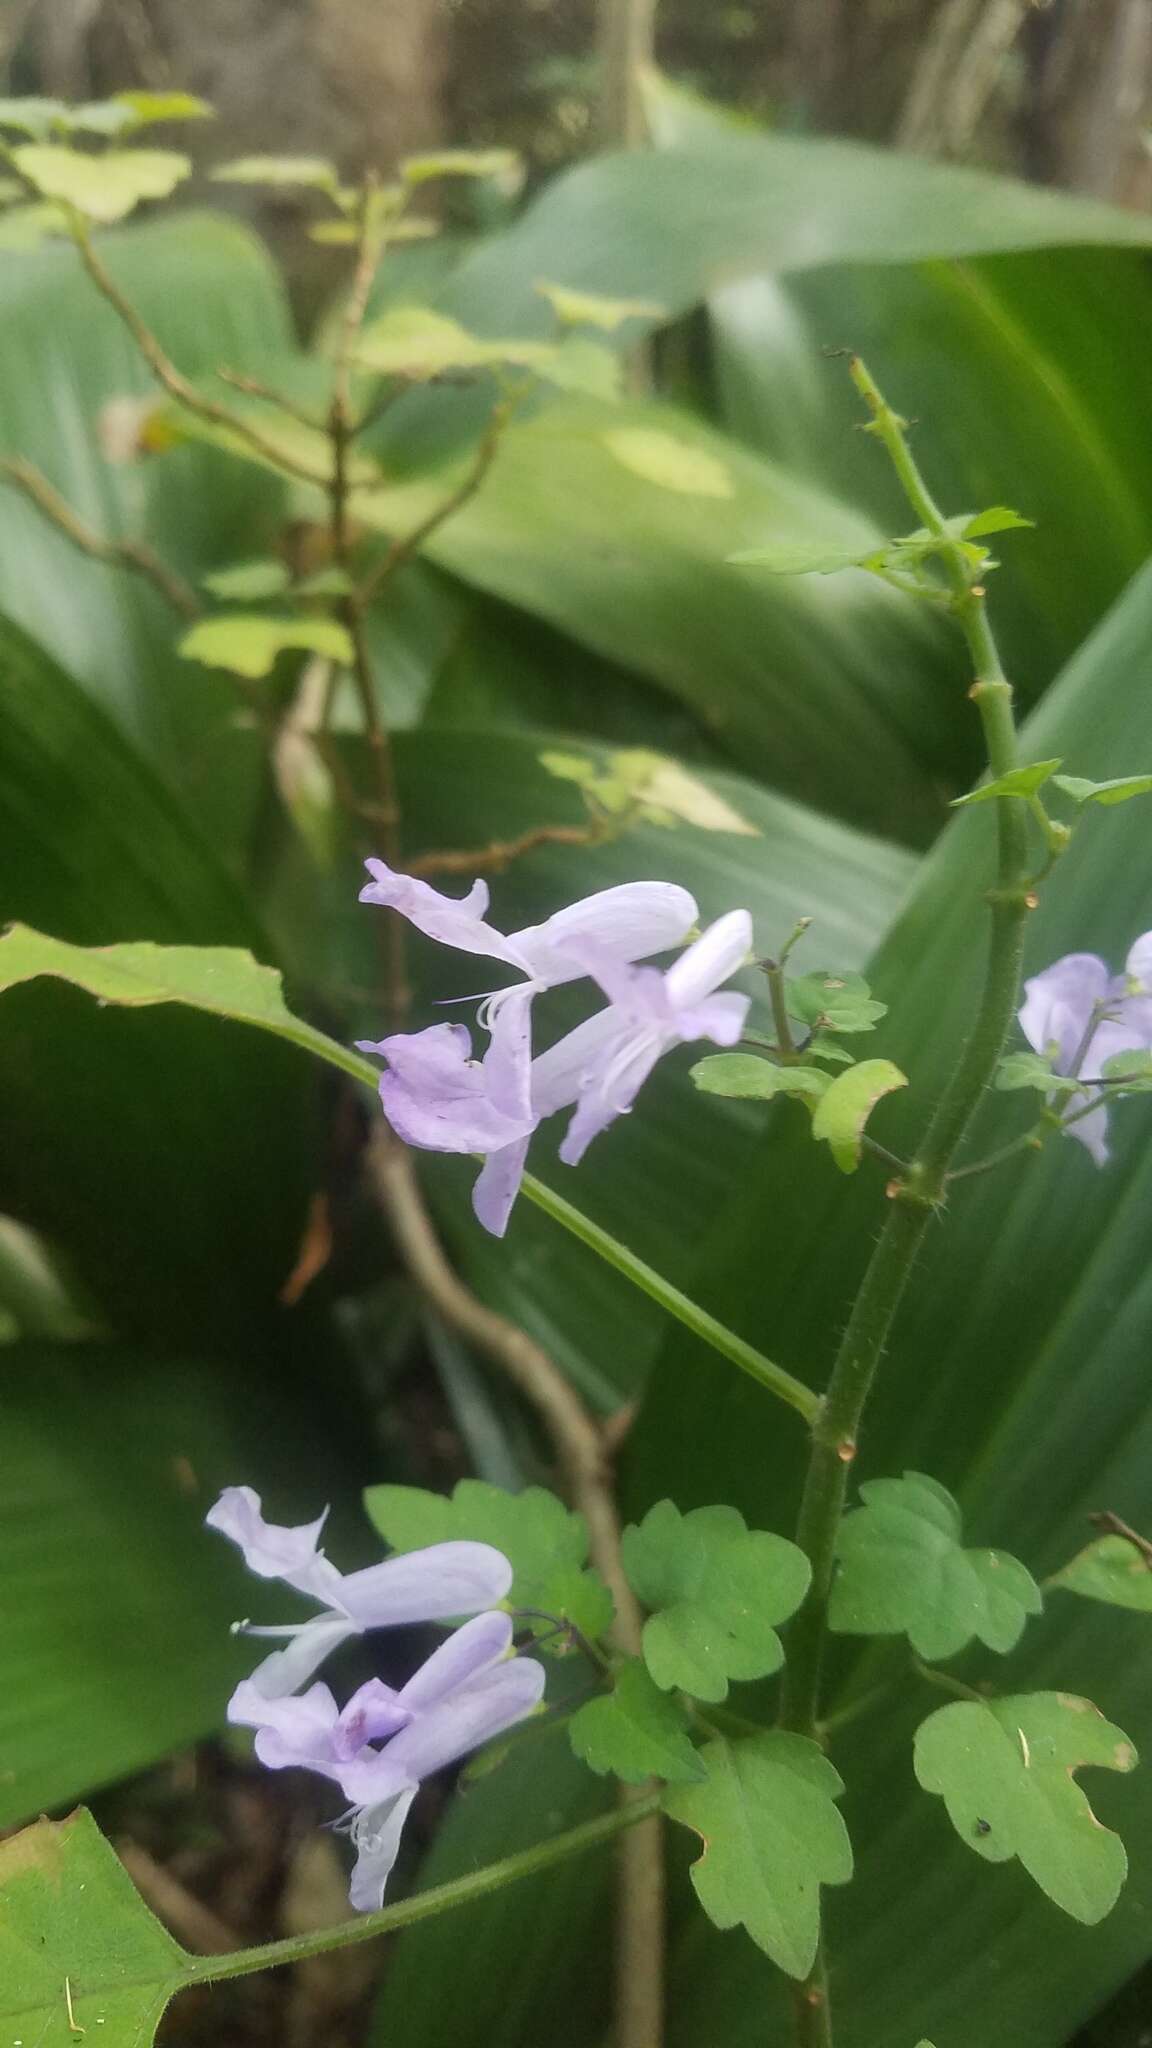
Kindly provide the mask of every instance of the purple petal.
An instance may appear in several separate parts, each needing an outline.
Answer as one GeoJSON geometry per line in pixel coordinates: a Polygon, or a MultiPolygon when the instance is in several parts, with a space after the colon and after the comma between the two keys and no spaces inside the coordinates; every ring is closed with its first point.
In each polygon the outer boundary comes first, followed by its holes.
{"type": "Polygon", "coordinates": [[[487,885],[478,879],[463,899],[444,896],[421,879],[393,872],[383,861],[372,859],[365,863],[374,880],[360,892],[359,901],[393,908],[429,938],[466,952],[520,964],[520,958],[505,937],[485,921],[489,898],[487,885]]]}
{"type": "Polygon", "coordinates": [[[473,1188],[472,1204],[475,1215],[482,1226],[498,1239],[503,1237],[522,1181],[530,1138],[524,1137],[510,1145],[490,1152],[473,1188]]]}
{"type": "Polygon", "coordinates": [[[494,1606],[506,1596],[512,1583],[512,1568],[507,1559],[490,1544],[454,1540],[393,1557],[342,1579],[341,1598],[347,1611],[362,1629],[441,1619],[480,1612],[494,1606]]]}
{"type": "Polygon", "coordinates": [[[1137,986],[1139,993],[1146,996],[1152,996],[1152,932],[1146,932],[1134,942],[1127,955],[1126,972],[1129,981],[1137,986]]]}
{"type": "Polygon", "coordinates": [[[327,1518],[328,1509],[312,1524],[289,1527],[267,1523],[261,1512],[261,1497],[249,1486],[227,1487],[205,1517],[206,1523],[238,1545],[249,1569],[261,1577],[281,1579],[298,1590],[328,1603],[339,1582],[339,1574],[318,1550],[318,1540],[327,1518]]]}
{"type": "Polygon", "coordinates": [[[533,1124],[530,1091],[531,1041],[531,1009],[535,991],[530,984],[500,992],[486,1003],[486,1015],[492,1040],[483,1062],[484,1083],[489,1100],[498,1112],[524,1126],[533,1124]]]}
{"type": "Polygon", "coordinates": [[[543,1694],[545,1679],[544,1667],[530,1658],[516,1657],[481,1672],[428,1709],[391,1740],[379,1759],[354,1761],[341,1771],[340,1782],[347,1797],[358,1805],[369,1806],[401,1774],[411,1781],[420,1781],[497,1736],[532,1712],[543,1694]]]}
{"type": "Polygon", "coordinates": [[[485,1153],[502,1148],[529,1134],[535,1125],[530,1113],[516,1120],[504,1114],[491,1102],[488,1071],[470,1058],[471,1044],[467,1030],[461,1025],[441,1023],[416,1034],[401,1034],[376,1043],[371,1049],[390,1062],[379,1083],[381,1101],[389,1123],[404,1142],[420,1148],[457,1153],[485,1153]]]}
{"type": "Polygon", "coordinates": [[[1091,954],[1069,954],[1024,983],[1025,1000],[1017,1016],[1025,1036],[1036,1051],[1043,1053],[1055,1045],[1057,1072],[1067,1072],[1079,1051],[1095,1005],[1107,999],[1110,991],[1110,978],[1104,961],[1091,954]]]}
{"type": "Polygon", "coordinates": [[[627,1035],[629,1027],[614,1007],[610,1006],[584,1021],[533,1061],[531,1072],[532,1105],[536,1116],[541,1119],[575,1102],[589,1075],[601,1058],[627,1035]]]}
{"type": "Polygon", "coordinates": [[[260,1760],[268,1769],[305,1768],[333,1777],[338,1759],[334,1744],[338,1707],[328,1687],[318,1683],[300,1698],[267,1699],[248,1681],[236,1689],[227,1711],[230,1723],[256,1728],[255,1749],[260,1760]]]}
{"type": "Polygon", "coordinates": [[[719,918],[671,965],[664,979],[670,1000],[675,1008],[693,1007],[729,979],[747,960],[752,948],[752,921],[748,910],[737,909],[719,918]]]}
{"type": "Polygon", "coordinates": [[[343,1762],[351,1761],[367,1743],[391,1737],[410,1722],[411,1714],[401,1703],[398,1692],[378,1679],[372,1679],[360,1687],[352,1696],[339,1716],[332,1738],[333,1755],[343,1762]]]}
{"type": "Polygon", "coordinates": [[[693,1008],[680,1011],[677,1021],[678,1035],[684,1043],[706,1038],[719,1045],[729,1047],[739,1043],[752,999],[740,993],[724,991],[706,997],[693,1008]]]}
{"type": "Polygon", "coordinates": [[[480,1615],[453,1632],[429,1657],[396,1697],[409,1714],[427,1709],[465,1682],[506,1657],[512,1643],[513,1621],[508,1613],[494,1612],[480,1615]]]}
{"type": "Polygon", "coordinates": [[[249,1683],[266,1699],[276,1699],[294,1693],[309,1680],[331,1652],[360,1631],[356,1622],[337,1615],[322,1615],[293,1632],[285,1648],[268,1655],[251,1675],[249,1683]]]}
{"type": "Polygon", "coordinates": [[[678,946],[697,920],[697,905],[689,893],[678,885],[655,882],[635,882],[600,891],[561,910],[540,925],[510,934],[509,944],[515,947],[535,980],[551,987],[580,977],[584,970],[567,952],[571,943],[592,939],[617,961],[631,961],[678,946]]]}
{"type": "Polygon", "coordinates": [[[592,1139],[599,1134],[617,1117],[630,1109],[640,1088],[671,1041],[651,1030],[635,1030],[622,1036],[590,1073],[559,1150],[561,1162],[571,1165],[578,1165],[592,1139]]]}
{"type": "Polygon", "coordinates": [[[349,1899],[354,1909],[361,1912],[375,1911],[381,1906],[387,1882],[395,1863],[402,1831],[418,1786],[411,1784],[398,1791],[380,1804],[357,1815],[353,1829],[353,1839],[358,1852],[350,1884],[349,1899]]]}

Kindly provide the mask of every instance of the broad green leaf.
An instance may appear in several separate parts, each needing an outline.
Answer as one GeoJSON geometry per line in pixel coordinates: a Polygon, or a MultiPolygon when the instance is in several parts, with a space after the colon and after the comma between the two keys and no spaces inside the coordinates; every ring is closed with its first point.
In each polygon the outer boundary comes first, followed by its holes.
{"type": "Polygon", "coordinates": [[[752,1054],[734,1053],[711,1056],[695,1063],[691,1071],[696,1086],[705,1093],[724,1097],[750,1099],[771,1099],[781,1094],[796,1094],[818,1099],[829,1086],[829,1076],[817,1069],[800,1066],[783,1066],[752,1054]]]}
{"type": "Polygon", "coordinates": [[[616,461],[658,488],[697,497],[728,498],[734,494],[734,481],[728,469],[716,455],[659,428],[623,427],[606,431],[602,437],[607,448],[616,461]]]}
{"type": "Polygon", "coordinates": [[[218,182],[288,187],[312,187],[331,193],[338,185],[337,173],[331,162],[320,157],[262,155],[258,154],[231,160],[214,168],[210,174],[218,182]]]}
{"type": "Polygon", "coordinates": [[[192,627],[178,643],[178,651],[184,658],[253,678],[268,676],[281,652],[308,651],[345,665],[352,661],[352,643],[347,628],[338,621],[319,617],[275,618],[264,614],[234,614],[204,619],[192,627]]]}
{"type": "Polygon", "coordinates": [[[664,316],[665,309],[659,302],[633,299],[614,299],[548,282],[538,282],[535,289],[545,300],[563,326],[592,326],[611,333],[631,319],[658,320],[664,316]]]}
{"type": "Polygon", "coordinates": [[[988,1862],[1002,1862],[1016,1856],[1044,1893],[1073,1918],[1092,1926],[1111,1912],[1124,1882],[1128,1864],[1122,1840],[1098,1822],[1073,1773],[1091,1765],[1127,1773],[1136,1766],[1136,1753],[1130,1741],[1087,1700],[1065,1693],[1050,1692],[1008,1697],[983,1704],[956,1702],[937,1711],[917,1730],[914,1755],[916,1775],[923,1788],[944,1798],[955,1832],[988,1862]]]}
{"type": "Polygon", "coordinates": [[[1132,797],[1152,791],[1152,775],[1142,774],[1118,777],[1102,782],[1094,782],[1083,778],[1059,775],[1053,776],[1054,785],[1079,805],[1089,802],[1096,802],[1108,806],[1123,802],[1132,797]]]}
{"type": "Polygon", "coordinates": [[[0,127],[15,128],[22,132],[37,136],[45,135],[58,125],[66,125],[69,110],[65,102],[53,98],[30,96],[0,99],[0,127]]]}
{"type": "Polygon", "coordinates": [[[669,1815],[703,1837],[704,1853],[692,1867],[693,1885],[701,1906],[720,1930],[744,1926],[756,1944],[790,1977],[804,1978],[813,1964],[820,1928],[820,1886],[845,1884],[852,1875],[852,1849],[835,1801],[843,1790],[841,1778],[817,1745],[797,1735],[774,1731],[736,1742],[717,1741],[701,1752],[708,1775],[705,1785],[673,1788],[664,1802],[669,1815]]]}
{"type": "Polygon", "coordinates": [[[290,582],[289,571],[281,560],[271,557],[239,564],[207,575],[202,580],[203,586],[215,596],[225,601],[248,602],[281,595],[288,589],[290,582]]]}
{"type": "Polygon", "coordinates": [[[1036,793],[1049,779],[1060,765],[1060,759],[1055,759],[1027,764],[987,783],[961,797],[953,800],[953,808],[989,801],[1001,797],[1027,797],[1036,793]]]}
{"type": "Polygon", "coordinates": [[[816,1029],[837,1033],[855,1033],[872,1029],[887,1012],[887,1006],[872,997],[867,983],[861,975],[851,972],[840,974],[824,970],[806,975],[787,978],[786,997],[789,1014],[816,1029]]]}
{"type": "Polygon", "coordinates": [[[441,177],[492,178],[504,182],[514,179],[518,182],[522,171],[521,160],[515,151],[503,147],[484,150],[448,149],[407,157],[400,162],[400,174],[408,184],[419,184],[441,177]]]}
{"type": "Polygon", "coordinates": [[[812,1121],[812,1136],[829,1144],[834,1159],[842,1172],[853,1173],[859,1165],[864,1129],[875,1106],[884,1096],[907,1085],[907,1076],[889,1060],[869,1059],[858,1063],[835,1077],[817,1104],[812,1121]]]}
{"type": "Polygon", "coordinates": [[[448,315],[418,306],[396,306],[365,326],[356,342],[355,359],[361,368],[378,374],[399,376],[416,381],[436,377],[451,371],[489,368],[505,363],[533,368],[548,363],[554,351],[549,344],[533,340],[486,340],[472,334],[448,315]]]}
{"type": "Polygon", "coordinates": [[[1079,1083],[1072,1077],[1057,1075],[1043,1054],[1031,1051],[1014,1051],[1001,1058],[994,1079],[994,1087],[1001,1091],[1034,1089],[1046,1095],[1061,1094],[1071,1095],[1079,1092],[1079,1083]]]}
{"type": "Polygon", "coordinates": [[[641,1783],[653,1776],[674,1784],[703,1780],[708,1775],[690,1738],[688,1717],[679,1703],[657,1688],[643,1662],[634,1658],[616,1670],[611,1695],[593,1700],[581,1707],[567,1725],[574,1753],[600,1775],[612,1774],[630,1783],[641,1783]]]}
{"type": "Polygon", "coordinates": [[[172,1995],[195,1976],[191,1960],[148,1910],[123,1866],[87,1811],[80,1809],[61,1823],[43,1819],[0,1846],[0,2021],[7,2026],[9,2039],[34,2041],[38,2048],[67,2048],[89,2032],[109,2048],[141,2048],[150,2041],[172,1995]]]}
{"type": "Polygon", "coordinates": [[[1152,1562],[1136,1543],[1121,1534],[1107,1534],[1089,1544],[1046,1582],[1049,1586],[1070,1591],[1106,1604],[1143,1613],[1152,1612],[1152,1562]]]}
{"type": "Polygon", "coordinates": [[[33,144],[18,146],[11,154],[20,171],[43,197],[72,206],[89,218],[104,223],[119,222],[143,200],[165,198],[191,173],[191,161],[180,153],[155,150],[106,151],[97,155],[81,153],[61,145],[33,144]]]}
{"type": "Polygon", "coordinates": [[[962,1548],[960,1511],[948,1491],[923,1475],[908,1472],[902,1478],[867,1481],[860,1489],[863,1505],[844,1517],[837,1545],[838,1571],[830,1599],[829,1626],[840,1633],[854,1635],[906,1634],[919,1656],[931,1661],[954,1656],[975,1637],[1002,1654],[1014,1648],[1029,1616],[1042,1611],[1042,1595],[1025,1567],[1004,1551],[962,1548]]]}
{"type": "MultiPolygon", "coordinates": [[[[567,1511],[556,1496],[537,1486],[514,1494],[477,1480],[460,1480],[451,1498],[404,1486],[372,1486],[365,1491],[365,1507],[375,1527],[390,1545],[401,1552],[441,1541],[466,1540],[490,1542],[512,1562],[515,1577],[507,1602],[512,1608],[534,1608],[557,1622],[570,1621],[587,1637],[596,1639],[610,1627],[613,1612],[610,1594],[594,1572],[584,1569],[588,1552],[587,1532],[582,1517],[567,1511]]],[[[531,1617],[532,1632],[543,1637],[551,1628],[550,1620],[531,1617]]]]}
{"type": "Polygon", "coordinates": [[[788,1619],[803,1599],[810,1576],[807,1560],[796,1546],[773,1534],[749,1530],[737,1510],[724,1506],[697,1508],[685,1516],[668,1500],[653,1506],[641,1524],[624,1529],[621,1555],[629,1582],[651,1614],[643,1630],[643,1656],[651,1676],[664,1692],[680,1688],[706,1701],[724,1701],[730,1681],[762,1678],[780,1667],[784,1654],[773,1624],[788,1619]]]}

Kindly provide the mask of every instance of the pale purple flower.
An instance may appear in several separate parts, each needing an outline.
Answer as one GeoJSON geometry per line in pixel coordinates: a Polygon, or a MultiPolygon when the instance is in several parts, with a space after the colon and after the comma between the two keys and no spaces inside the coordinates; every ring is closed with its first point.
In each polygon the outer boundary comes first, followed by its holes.
{"type": "MultiPolygon", "coordinates": [[[[1135,941],[1128,954],[1124,974],[1113,975],[1101,957],[1084,952],[1067,955],[1024,984],[1024,1002],[1018,1014],[1021,1028],[1034,1050],[1050,1057],[1056,1074],[1076,1074],[1088,1084],[1100,1081],[1105,1062],[1120,1053],[1152,1050],[1152,935],[1150,931],[1135,941]]],[[[1084,1086],[1085,1101],[1099,1098],[1096,1108],[1069,1125],[1069,1134],[1080,1140],[1100,1167],[1108,1161],[1108,1107],[1100,1087],[1084,1086]]]]}
{"type": "Polygon", "coordinates": [[[586,971],[569,948],[593,940],[613,962],[630,962],[680,945],[697,920],[697,906],[690,893],[676,885],[652,881],[623,884],[596,893],[561,910],[541,924],[506,935],[487,922],[488,886],[478,879],[463,899],[445,896],[420,879],[393,872],[382,860],[370,859],[366,864],[373,879],[360,893],[360,901],[391,907],[426,935],[458,950],[499,960],[521,972],[525,980],[484,996],[480,1019],[490,1031],[497,1060],[490,1076],[491,1101],[499,1111],[518,1120],[525,1114],[531,1053],[531,1007],[536,994],[581,977],[586,971]]]}
{"type": "Polygon", "coordinates": [[[281,1700],[304,1685],[331,1651],[348,1639],[372,1629],[482,1613],[504,1599],[512,1583],[512,1569],[507,1559],[489,1544],[464,1541],[445,1542],[388,1559],[343,1576],[317,1546],[327,1514],[310,1524],[290,1529],[265,1522],[259,1496],[249,1487],[227,1487],[205,1520],[238,1545],[250,1569],[263,1578],[277,1578],[321,1603],[325,1611],[308,1622],[282,1627],[241,1627],[244,1634],[285,1640],[286,1647],[267,1656],[245,1684],[266,1699],[281,1700]]]}
{"type": "Polygon", "coordinates": [[[422,1780],[503,1732],[535,1710],[545,1688],[544,1667],[530,1658],[509,1657],[514,1626],[508,1614],[480,1614],[453,1633],[398,1692],[375,1679],[360,1688],[341,1712],[327,1687],[318,1683],[300,1698],[268,1700],[251,1684],[239,1688],[229,1708],[229,1720],[256,1728],[256,1754],[271,1768],[302,1766],[337,1781],[354,1806],[347,1826],[358,1853],[350,1890],[351,1904],[363,1912],[379,1906],[396,1857],[402,1826],[422,1780]]]}
{"type": "Polygon", "coordinates": [[[541,1118],[575,1101],[577,1107],[559,1151],[566,1164],[578,1164],[591,1140],[618,1116],[627,1112],[659,1058],[674,1046],[706,1038],[728,1048],[739,1041],[751,999],[741,993],[717,991],[748,958],[753,937],[749,912],[736,909],[714,922],[664,973],[653,967],[627,966],[609,958],[592,939],[569,946],[610,999],[609,1007],[583,1023],[535,1061],[532,1068],[532,1106],[541,1118]]]}

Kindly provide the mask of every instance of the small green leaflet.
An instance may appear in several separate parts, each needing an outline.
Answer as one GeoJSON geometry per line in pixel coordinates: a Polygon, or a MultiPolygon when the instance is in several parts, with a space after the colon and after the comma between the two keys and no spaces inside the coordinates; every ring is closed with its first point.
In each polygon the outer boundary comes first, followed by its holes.
{"type": "Polygon", "coordinates": [[[880,554],[880,549],[863,553],[857,548],[849,548],[832,541],[825,543],[815,540],[809,543],[780,540],[754,549],[739,551],[725,558],[730,566],[745,568],[763,568],[771,573],[783,575],[832,574],[851,567],[865,567],[880,554]]]}
{"type": "Polygon", "coordinates": [[[914,1770],[922,1787],[943,1797],[955,1831],[976,1853],[992,1863],[1017,1857],[1043,1892],[1074,1919],[1092,1926],[1111,1911],[1128,1871],[1122,1840],[1098,1821],[1073,1774],[1080,1767],[1097,1766],[1128,1773],[1137,1763],[1134,1747],[1121,1730],[1108,1723],[1090,1701],[1069,1694],[1045,1692],[980,1703],[958,1702],[942,1707],[920,1726],[915,1739],[914,1770]]]}
{"type": "Polygon", "coordinates": [[[972,540],[1006,530],[1035,527],[1035,522],[1006,507],[997,506],[967,518],[960,531],[960,538],[972,540]]]}
{"type": "Polygon", "coordinates": [[[615,460],[638,476],[664,490],[706,498],[730,498],[734,489],[731,473],[723,461],[708,448],[660,428],[624,427],[605,431],[600,437],[615,460]]]}
{"type": "Polygon", "coordinates": [[[1146,1092],[1152,1085],[1152,1054],[1140,1051],[1133,1051],[1113,1055],[1105,1061],[1101,1071],[1105,1078],[1114,1085],[1110,1088],[1109,1095],[1146,1092]]]}
{"type": "MultiPolygon", "coordinates": [[[[725,558],[734,566],[765,569],[772,573],[789,575],[832,574],[854,566],[882,575],[890,571],[906,572],[953,543],[972,543],[985,536],[1012,528],[1030,526],[1034,523],[1005,507],[996,507],[975,515],[962,514],[945,521],[946,533],[938,536],[924,528],[865,549],[849,548],[833,540],[798,543],[791,541],[769,542],[755,549],[741,551],[725,558]]],[[[964,549],[974,563],[987,558],[987,550],[969,545],[964,549]]]]}
{"type": "Polygon", "coordinates": [[[348,665],[354,656],[348,629],[337,621],[318,617],[276,618],[259,614],[232,614],[198,621],[180,640],[177,651],[185,658],[255,679],[269,675],[280,653],[305,650],[348,665]]]}
{"type": "Polygon", "coordinates": [[[862,976],[853,972],[840,974],[822,970],[804,976],[787,978],[785,984],[787,1009],[790,1015],[816,1029],[848,1034],[871,1030],[887,1012],[887,1006],[871,997],[869,986],[862,976]]]}
{"type": "Polygon", "coordinates": [[[253,602],[281,595],[289,588],[290,578],[287,566],[277,558],[262,558],[231,566],[202,577],[203,586],[214,595],[226,601],[253,602]]]}
{"type": "MultiPolygon", "coordinates": [[[[515,1495],[479,1480],[460,1481],[450,1497],[407,1486],[380,1485],[366,1489],[364,1505],[373,1524],[391,1546],[401,1552],[448,1540],[482,1541],[496,1546],[513,1564],[514,1579],[507,1603],[510,1608],[529,1608],[572,1624],[592,1640],[605,1633],[614,1618],[611,1596],[596,1573],[584,1568],[589,1548],[584,1518],[567,1510],[557,1497],[541,1487],[530,1487],[515,1495]]],[[[551,1625],[548,1620],[531,1617],[532,1632],[546,1637],[551,1625]]],[[[571,1646],[561,1637],[551,1646],[564,1655],[571,1646]]]]}
{"type": "Polygon", "coordinates": [[[90,219],[109,224],[125,217],[143,200],[167,197],[191,171],[190,159],[178,153],[154,150],[107,151],[95,156],[54,144],[30,144],[17,147],[12,153],[13,162],[43,198],[70,205],[90,219]]]}
{"type": "Polygon", "coordinates": [[[852,1852],[846,1829],[834,1802],[844,1788],[837,1772],[816,1744],[792,1733],[769,1731],[748,1740],[712,1742],[701,1754],[708,1776],[703,1785],[674,1788],[664,1801],[669,1815],[702,1836],[704,1852],[691,1871],[695,1891],[708,1917],[722,1930],[743,1925],[760,1948],[787,1974],[800,1980],[811,1970],[820,1933],[819,1886],[847,1882],[852,1874],[852,1852]]]}
{"type": "Polygon", "coordinates": [[[781,1066],[749,1052],[710,1056],[696,1063],[690,1071],[696,1086],[704,1092],[731,1098],[770,1099],[781,1094],[796,1094],[818,1099],[830,1085],[830,1077],[820,1070],[801,1066],[781,1066]]]}
{"type": "Polygon", "coordinates": [[[526,339],[487,340],[474,335],[452,317],[417,305],[395,306],[363,329],[356,347],[356,360],[362,369],[421,382],[457,370],[479,370],[506,364],[539,369],[549,364],[555,353],[555,345],[526,339]]]}
{"type": "Polygon", "coordinates": [[[1135,796],[1152,792],[1152,774],[1140,774],[1098,782],[1071,776],[1055,775],[1054,785],[1079,805],[1094,801],[1104,805],[1114,805],[1135,796]]]}
{"type": "Polygon", "coordinates": [[[607,332],[613,331],[630,319],[659,320],[667,317],[667,308],[659,302],[634,299],[614,299],[552,283],[540,281],[535,286],[536,292],[548,302],[562,326],[592,326],[607,332]]]}
{"type": "Polygon", "coordinates": [[[230,161],[215,168],[210,175],[219,182],[287,187],[313,187],[334,194],[339,182],[335,168],[330,161],[318,157],[298,156],[252,155],[230,161]]]}
{"type": "Polygon", "coordinates": [[[1074,1094],[1080,1092],[1081,1085],[1075,1078],[1056,1074],[1043,1054],[1030,1051],[1016,1051],[1004,1056],[1000,1062],[994,1078],[994,1088],[1003,1091],[1031,1088],[1046,1094],[1074,1094]]]}
{"type": "Polygon", "coordinates": [[[807,1559],[795,1545],[773,1534],[748,1530],[740,1512],[729,1506],[701,1507],[684,1515],[668,1500],[655,1504],[641,1523],[624,1529],[621,1558],[630,1584],[651,1614],[643,1630],[643,1656],[655,1684],[665,1691],[680,1688],[702,1700],[721,1703],[727,1696],[729,1682],[764,1677],[780,1668],[784,1654],[773,1624],[789,1619],[803,1599],[811,1576],[807,1559]]]}
{"type": "Polygon", "coordinates": [[[1131,1539],[1119,1534],[1107,1534],[1089,1544],[1047,1582],[1052,1588],[1059,1588],[1114,1606],[1152,1614],[1152,1562],[1131,1539]]]}
{"type": "Polygon", "coordinates": [[[758,828],[747,821],[727,800],[681,764],[648,749],[625,749],[609,752],[604,769],[590,756],[550,750],[539,754],[540,765],[556,778],[577,784],[592,810],[610,816],[673,828],[683,821],[699,829],[759,837],[758,828]]]}
{"type": "Polygon", "coordinates": [[[834,1160],[843,1173],[854,1173],[860,1161],[864,1128],[877,1102],[885,1095],[907,1085],[907,1077],[891,1062],[880,1058],[860,1062],[836,1076],[818,1102],[813,1117],[813,1136],[829,1144],[834,1160]]]}
{"type": "Polygon", "coordinates": [[[60,1823],[42,1819],[0,1845],[0,2038],[41,2048],[73,2048],[83,2034],[100,2048],[139,2048],[151,2039],[171,1996],[197,1976],[196,1962],[182,1951],[145,1906],[123,1866],[83,1808],[60,1823]]]}
{"type": "Polygon", "coordinates": [[[617,1670],[612,1695],[590,1701],[579,1709],[567,1726],[573,1750],[595,1773],[612,1774],[630,1783],[642,1783],[654,1776],[673,1783],[703,1781],[708,1773],[690,1738],[688,1718],[678,1702],[657,1688],[642,1661],[634,1658],[617,1670]]]}
{"type": "Polygon", "coordinates": [[[408,157],[400,163],[400,174],[407,184],[420,184],[436,178],[459,177],[498,180],[505,184],[514,181],[518,184],[522,174],[522,161],[515,151],[505,148],[493,148],[485,150],[451,149],[408,157]]]}
{"type": "Polygon", "coordinates": [[[1024,765],[954,800],[951,807],[962,807],[993,800],[1000,797],[1028,797],[1036,793],[1061,765],[1058,758],[1024,765]]]}
{"type": "Polygon", "coordinates": [[[864,1505],[849,1513],[842,1522],[837,1548],[839,1568],[830,1599],[829,1626],[841,1634],[880,1636],[905,1633],[920,1656],[930,1661],[955,1655],[974,1637],[1001,1654],[1015,1647],[1029,1615],[1042,1611],[1042,1595],[1025,1567],[1005,1552],[961,1548],[961,1516],[955,1501],[941,1485],[924,1475],[907,1471],[902,1478],[877,1479],[860,1487],[864,1505]]]}

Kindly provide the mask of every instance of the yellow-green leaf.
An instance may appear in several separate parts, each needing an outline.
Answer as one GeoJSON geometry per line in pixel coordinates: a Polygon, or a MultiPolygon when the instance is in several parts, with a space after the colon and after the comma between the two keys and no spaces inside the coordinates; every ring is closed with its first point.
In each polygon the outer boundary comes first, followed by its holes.
{"type": "Polygon", "coordinates": [[[860,1161],[864,1128],[875,1105],[886,1094],[907,1085],[907,1078],[891,1061],[872,1058],[858,1063],[837,1076],[819,1102],[813,1117],[813,1136],[829,1144],[834,1159],[844,1173],[854,1172],[860,1161]]]}
{"type": "Polygon", "coordinates": [[[565,326],[593,326],[606,331],[613,331],[630,319],[657,320],[667,316],[667,308],[657,301],[605,297],[597,294],[547,282],[537,282],[535,291],[549,303],[561,324],[565,326]]]}
{"type": "Polygon", "coordinates": [[[210,174],[215,181],[281,187],[311,187],[331,192],[335,191],[339,182],[334,165],[326,159],[312,156],[284,156],[257,154],[232,160],[215,168],[210,174]]]}
{"type": "Polygon", "coordinates": [[[26,144],[11,152],[18,169],[44,198],[70,205],[90,219],[106,223],[116,222],[132,212],[141,201],[167,197],[191,171],[190,159],[180,153],[156,150],[105,151],[98,155],[84,153],[59,144],[26,144]]]}
{"type": "Polygon", "coordinates": [[[551,360],[556,351],[550,344],[516,339],[489,341],[476,336],[451,317],[420,306],[396,306],[364,329],[356,348],[356,359],[362,367],[380,374],[423,380],[455,370],[487,368],[505,363],[535,368],[551,360]]]}
{"type": "Polygon", "coordinates": [[[485,150],[451,149],[411,156],[401,161],[400,174],[408,184],[420,184],[437,178],[458,177],[499,180],[506,188],[517,189],[522,175],[522,161],[515,151],[505,148],[494,148],[485,150]]]}
{"type": "Polygon", "coordinates": [[[281,652],[297,650],[312,652],[341,663],[350,663],[353,657],[352,643],[346,628],[337,621],[317,617],[275,618],[257,614],[232,614],[199,621],[182,638],[177,649],[185,658],[198,661],[206,666],[223,668],[252,679],[268,675],[281,652]]]}
{"type": "Polygon", "coordinates": [[[1124,1535],[1112,1533],[1103,1536],[1088,1545],[1047,1582],[1051,1585],[1110,1605],[1152,1614],[1152,1562],[1139,1545],[1124,1535]]]}

